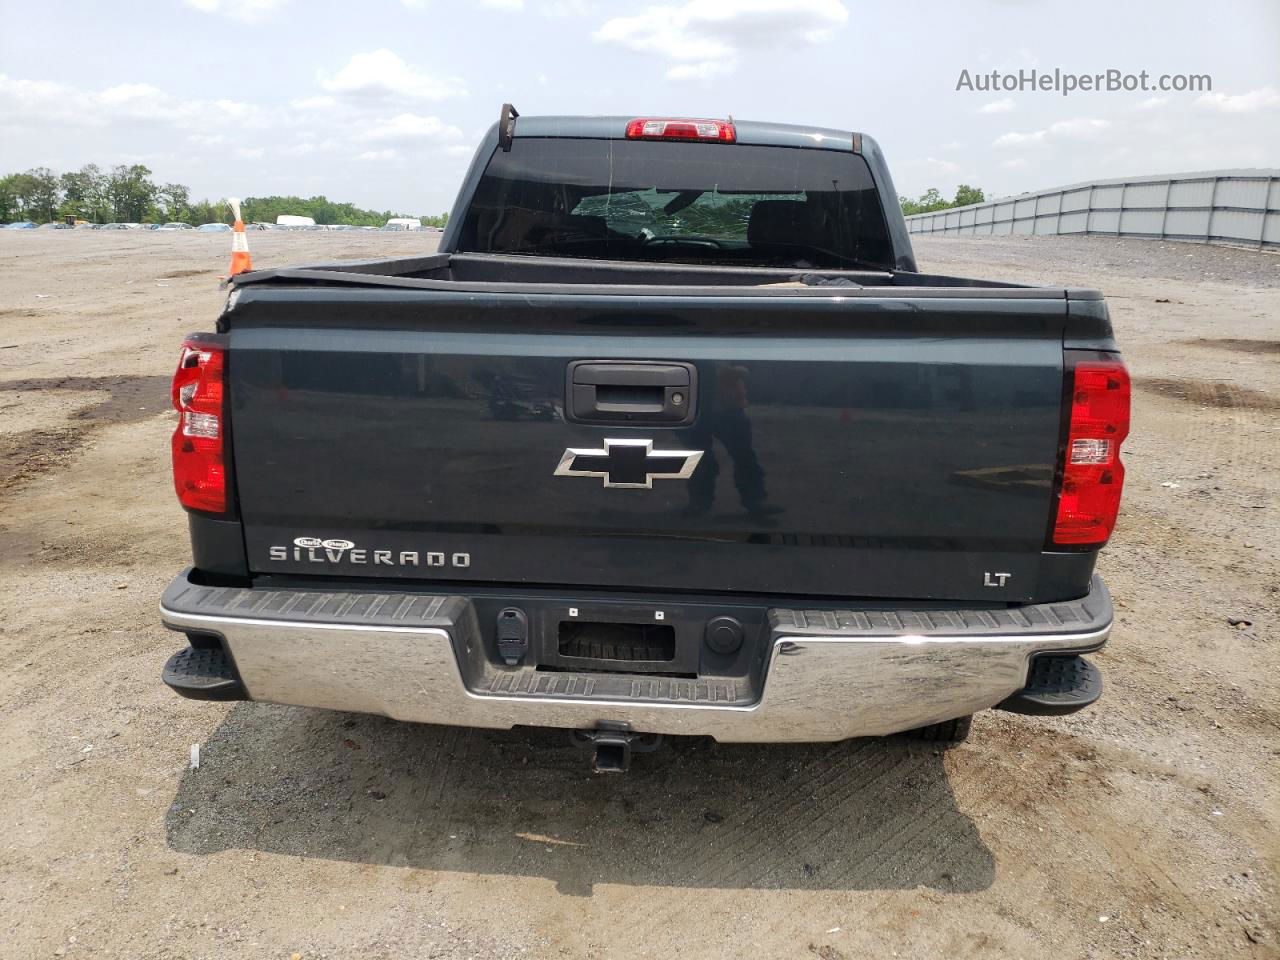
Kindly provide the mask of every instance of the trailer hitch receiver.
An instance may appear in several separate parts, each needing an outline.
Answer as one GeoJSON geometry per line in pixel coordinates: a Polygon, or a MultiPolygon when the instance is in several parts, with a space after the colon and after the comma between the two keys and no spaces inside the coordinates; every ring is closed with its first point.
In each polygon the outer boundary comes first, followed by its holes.
{"type": "Polygon", "coordinates": [[[603,728],[570,731],[570,740],[575,746],[592,751],[594,773],[626,773],[629,769],[633,752],[651,752],[661,747],[663,737],[659,734],[638,733],[623,728],[603,728]]]}

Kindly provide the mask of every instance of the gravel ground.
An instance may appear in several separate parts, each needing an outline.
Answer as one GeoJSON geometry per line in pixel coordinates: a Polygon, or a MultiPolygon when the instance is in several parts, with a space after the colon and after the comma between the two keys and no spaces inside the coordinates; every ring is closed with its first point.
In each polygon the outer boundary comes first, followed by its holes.
{"type": "MultiPolygon", "coordinates": [[[[1119,604],[1113,641],[1099,657],[1109,689],[1097,708],[1061,719],[982,714],[970,743],[944,753],[896,739],[803,747],[724,746],[691,740],[644,758],[627,778],[595,778],[559,734],[474,732],[263,704],[205,705],[175,698],[158,681],[159,666],[181,641],[160,628],[154,608],[163,585],[187,560],[186,525],[169,486],[167,385],[182,332],[209,327],[221,301],[215,280],[227,262],[225,237],[0,231],[0,815],[0,956],[130,957],[795,957],[1280,957],[1280,650],[1280,520],[1275,469],[1280,396],[1280,256],[1245,251],[1098,238],[918,238],[922,269],[953,274],[1103,288],[1137,385],[1124,516],[1101,565],[1119,604]],[[189,747],[202,744],[201,769],[188,771],[189,747]]],[[[420,251],[425,238],[411,235],[252,235],[258,265],[420,251]]]]}

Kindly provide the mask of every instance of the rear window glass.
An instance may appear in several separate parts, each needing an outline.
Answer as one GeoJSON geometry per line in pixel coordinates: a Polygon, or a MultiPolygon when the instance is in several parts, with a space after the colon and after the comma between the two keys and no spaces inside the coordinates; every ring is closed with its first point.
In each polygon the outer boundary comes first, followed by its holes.
{"type": "Polygon", "coordinates": [[[892,253],[878,196],[864,159],[848,152],[751,145],[619,140],[517,138],[510,152],[494,152],[462,224],[460,251],[618,259],[827,268],[892,266],[892,253]]]}

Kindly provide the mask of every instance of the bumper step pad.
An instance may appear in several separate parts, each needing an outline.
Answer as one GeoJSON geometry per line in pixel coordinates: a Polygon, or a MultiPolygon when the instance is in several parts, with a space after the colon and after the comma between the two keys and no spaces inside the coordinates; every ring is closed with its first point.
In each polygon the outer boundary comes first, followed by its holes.
{"type": "Polygon", "coordinates": [[[180,695],[189,699],[227,701],[248,699],[247,694],[231,660],[222,648],[198,648],[188,647],[169,658],[162,671],[162,681],[180,695]]]}
{"type": "Polygon", "coordinates": [[[1064,715],[1078,711],[1096,702],[1102,694],[1103,684],[1101,670],[1080,655],[1041,655],[1032,660],[1027,687],[997,705],[996,709],[1030,715],[1064,715]]]}

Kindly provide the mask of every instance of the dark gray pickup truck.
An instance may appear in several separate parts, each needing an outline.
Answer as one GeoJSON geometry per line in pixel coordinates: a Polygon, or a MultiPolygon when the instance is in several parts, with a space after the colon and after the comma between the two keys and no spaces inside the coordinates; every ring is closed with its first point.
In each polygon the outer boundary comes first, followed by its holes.
{"type": "Polygon", "coordinates": [[[920,274],[879,146],[865,134],[764,123],[653,118],[519,118],[507,110],[478,149],[436,254],[251,272],[235,277],[215,331],[186,339],[173,386],[175,488],[188,512],[194,562],[163,593],[161,619],[190,642],[164,666],[164,682],[188,698],[270,701],[477,727],[560,726],[593,751],[598,769],[619,769],[660,734],[708,735],[722,741],[817,741],[909,731],[934,740],[961,739],[979,709],[1066,714],[1098,699],[1102,679],[1083,655],[1103,645],[1113,620],[1110,598],[1093,565],[1115,522],[1124,474],[1118,452],[1128,429],[1129,383],[1100,293],[920,274]]]}

